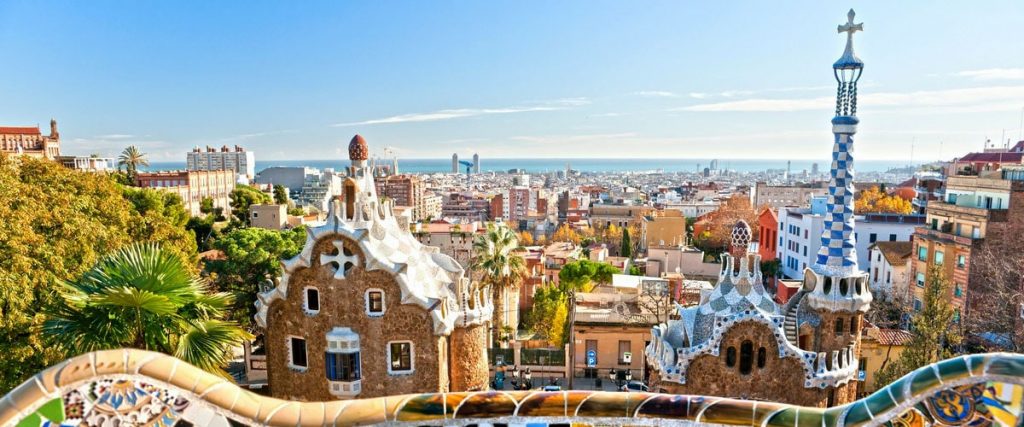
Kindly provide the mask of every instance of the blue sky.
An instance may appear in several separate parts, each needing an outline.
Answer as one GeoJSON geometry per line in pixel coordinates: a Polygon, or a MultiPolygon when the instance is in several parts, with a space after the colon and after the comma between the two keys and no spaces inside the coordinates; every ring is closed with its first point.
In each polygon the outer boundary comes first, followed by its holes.
{"type": "Polygon", "coordinates": [[[909,159],[913,140],[916,161],[947,158],[981,148],[986,139],[1017,138],[1024,101],[1024,56],[1019,45],[1024,2],[772,2],[450,1],[297,2],[233,1],[9,1],[0,2],[0,50],[6,59],[0,73],[0,125],[31,125],[58,118],[65,152],[114,154],[128,144],[138,145],[155,160],[184,160],[184,152],[196,145],[243,145],[263,159],[318,159],[342,156],[350,136],[361,132],[376,152],[389,145],[403,157],[434,158],[480,153],[481,157],[828,158],[834,85],[830,65],[842,52],[845,38],[835,32],[853,6],[866,29],[855,37],[858,54],[867,64],[862,82],[857,156],[868,159],[909,159]]]}

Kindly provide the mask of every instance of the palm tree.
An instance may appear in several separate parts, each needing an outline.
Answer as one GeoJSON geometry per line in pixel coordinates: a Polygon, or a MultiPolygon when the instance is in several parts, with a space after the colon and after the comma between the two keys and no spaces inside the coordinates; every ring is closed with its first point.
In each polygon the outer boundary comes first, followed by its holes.
{"type": "Polygon", "coordinates": [[[147,154],[140,151],[136,146],[132,145],[124,149],[118,158],[118,167],[125,167],[129,180],[134,183],[136,172],[139,166],[149,166],[149,162],[146,158],[147,154]]]}
{"type": "Polygon", "coordinates": [[[494,328],[495,342],[501,342],[500,335],[507,322],[508,312],[504,298],[510,291],[516,291],[526,271],[524,259],[518,252],[521,247],[515,233],[508,226],[489,223],[484,233],[475,237],[473,244],[474,260],[471,268],[480,273],[480,281],[491,287],[496,312],[494,318],[494,328]]]}
{"type": "Polygon", "coordinates": [[[59,302],[47,310],[47,319],[42,327],[45,337],[54,345],[73,355],[96,350],[126,347],[132,347],[168,353],[209,372],[230,378],[223,368],[230,361],[232,349],[252,337],[235,323],[222,320],[232,301],[230,294],[209,291],[208,285],[190,271],[180,257],[154,244],[136,243],[107,256],[75,282],[64,282],[59,302]]]}

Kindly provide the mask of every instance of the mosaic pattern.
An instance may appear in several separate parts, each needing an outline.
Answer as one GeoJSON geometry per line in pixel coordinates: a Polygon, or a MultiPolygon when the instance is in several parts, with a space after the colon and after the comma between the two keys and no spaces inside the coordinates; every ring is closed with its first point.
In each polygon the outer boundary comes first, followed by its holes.
{"type": "MultiPolygon", "coordinates": [[[[853,133],[857,132],[854,124],[847,127],[834,126],[835,138],[832,154],[832,162],[827,209],[821,241],[821,247],[817,256],[817,267],[819,272],[841,275],[857,271],[856,245],[854,231],[854,186],[853,133]]],[[[856,122],[856,117],[837,117],[837,119],[853,119],[844,121],[856,122]]]]}
{"type": "Polygon", "coordinates": [[[1024,426],[1024,355],[1000,353],[959,357],[921,368],[867,397],[847,405],[825,409],[802,407],[777,403],[713,397],[624,392],[566,391],[552,392],[534,391],[512,392],[494,391],[405,395],[359,400],[323,402],[292,402],[257,395],[170,356],[151,352],[126,349],[89,353],[64,362],[40,373],[0,399],[0,426],[160,426],[181,425],[228,426],[228,420],[245,425],[296,426],[347,426],[383,424],[417,426],[466,425],[673,425],[794,426],[1024,426]]]}
{"type": "Polygon", "coordinates": [[[322,225],[307,228],[308,236],[302,251],[294,257],[283,262],[283,272],[278,286],[259,294],[255,319],[258,325],[265,328],[270,305],[288,296],[290,276],[300,269],[309,268],[317,263],[335,268],[334,279],[345,279],[346,266],[359,265],[369,271],[382,270],[394,276],[400,287],[404,304],[416,304],[431,312],[435,335],[449,335],[454,328],[483,324],[489,321],[493,313],[493,304],[486,289],[482,291],[474,289],[461,266],[452,258],[439,252],[439,248],[422,245],[410,232],[407,227],[400,226],[394,215],[392,201],[379,202],[375,190],[374,178],[365,167],[353,167],[351,173],[358,190],[350,212],[345,203],[331,202],[326,222],[322,225]],[[321,254],[319,260],[313,260],[313,249],[321,239],[331,239],[337,250],[336,254],[321,254]],[[343,248],[343,238],[357,243],[363,256],[345,255],[343,248]]]}

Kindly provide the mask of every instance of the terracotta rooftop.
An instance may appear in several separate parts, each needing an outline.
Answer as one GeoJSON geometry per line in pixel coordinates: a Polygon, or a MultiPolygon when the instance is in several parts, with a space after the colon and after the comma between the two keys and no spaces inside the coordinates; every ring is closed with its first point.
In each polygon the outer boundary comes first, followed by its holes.
{"type": "Polygon", "coordinates": [[[905,330],[879,328],[875,337],[881,345],[892,345],[899,346],[908,344],[914,335],[910,332],[905,330]]]}
{"type": "Polygon", "coordinates": [[[889,264],[895,266],[905,264],[905,259],[911,255],[913,248],[913,243],[908,241],[906,242],[897,242],[884,241],[880,242],[876,242],[875,245],[882,253],[889,264]]]}
{"type": "Polygon", "coordinates": [[[1018,152],[995,152],[989,153],[981,152],[969,153],[958,161],[963,162],[993,162],[1020,163],[1024,157],[1024,153],[1018,152]]]}
{"type": "Polygon", "coordinates": [[[39,127],[35,126],[36,127],[0,127],[0,134],[17,134],[40,135],[41,133],[39,127]]]}

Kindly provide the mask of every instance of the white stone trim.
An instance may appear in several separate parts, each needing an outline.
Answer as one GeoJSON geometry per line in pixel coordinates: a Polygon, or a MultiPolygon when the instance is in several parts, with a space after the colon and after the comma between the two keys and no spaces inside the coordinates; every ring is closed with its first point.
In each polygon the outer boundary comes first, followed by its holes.
{"type": "Polygon", "coordinates": [[[367,316],[374,317],[381,317],[387,312],[387,307],[386,294],[383,289],[379,288],[368,288],[364,293],[364,306],[365,312],[367,316]],[[370,292],[379,292],[381,295],[381,312],[372,312],[370,308],[370,292]]]}
{"type": "Polygon", "coordinates": [[[386,359],[388,375],[407,375],[415,373],[415,344],[410,340],[395,340],[387,342],[386,352],[387,357],[386,359]],[[392,344],[400,344],[405,343],[409,344],[410,350],[410,370],[393,370],[392,365],[391,350],[392,344]]]}
{"type": "Polygon", "coordinates": [[[306,343],[307,341],[305,337],[296,335],[287,335],[285,345],[287,353],[287,366],[294,371],[304,372],[308,370],[309,360],[309,348],[306,343]],[[292,343],[293,339],[298,339],[302,340],[306,355],[306,366],[302,366],[294,364],[292,358],[292,343]]]}
{"type": "Polygon", "coordinates": [[[313,316],[319,313],[321,307],[322,309],[322,299],[318,288],[314,286],[305,286],[302,291],[302,306],[304,313],[310,316],[313,316]],[[316,292],[317,299],[317,303],[318,308],[314,310],[309,307],[309,291],[312,290],[316,292]]]}

